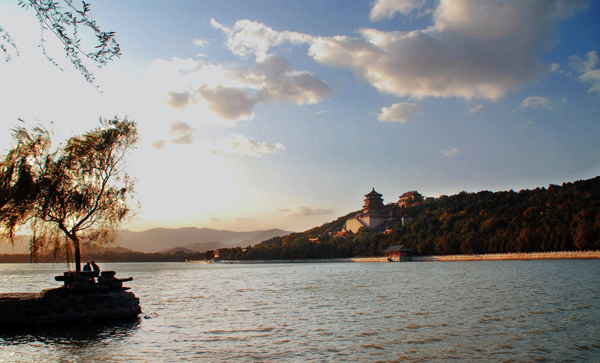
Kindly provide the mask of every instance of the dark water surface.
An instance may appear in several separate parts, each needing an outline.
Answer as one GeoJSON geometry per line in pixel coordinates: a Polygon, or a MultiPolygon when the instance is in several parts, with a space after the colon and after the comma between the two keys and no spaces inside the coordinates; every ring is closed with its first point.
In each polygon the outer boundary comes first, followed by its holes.
{"type": "MultiPolygon", "coordinates": [[[[541,260],[537,261],[504,261],[239,265],[179,263],[137,263],[99,264],[103,270],[117,270],[117,277],[135,277],[127,284],[140,299],[144,313],[141,319],[111,323],[0,331],[0,362],[89,362],[262,361],[368,361],[397,362],[401,361],[600,362],[600,260],[541,260]]],[[[62,265],[1,264],[0,269],[0,292],[35,292],[60,285],[52,279],[65,269],[62,265]]]]}

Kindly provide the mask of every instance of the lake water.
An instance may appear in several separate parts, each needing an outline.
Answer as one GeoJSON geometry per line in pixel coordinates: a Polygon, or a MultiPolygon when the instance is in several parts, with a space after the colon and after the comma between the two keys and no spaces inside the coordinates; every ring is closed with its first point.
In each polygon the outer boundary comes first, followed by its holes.
{"type": "MultiPolygon", "coordinates": [[[[329,361],[408,362],[430,361],[565,362],[600,362],[600,260],[540,260],[536,261],[505,261],[240,265],[180,263],[139,263],[99,264],[103,270],[115,270],[120,278],[134,276],[134,281],[125,284],[140,298],[144,315],[139,319],[126,322],[0,331],[0,361],[109,362],[242,361],[325,362],[329,361]]],[[[0,268],[0,292],[35,292],[60,285],[52,278],[65,270],[63,265],[2,264],[0,268]]]]}

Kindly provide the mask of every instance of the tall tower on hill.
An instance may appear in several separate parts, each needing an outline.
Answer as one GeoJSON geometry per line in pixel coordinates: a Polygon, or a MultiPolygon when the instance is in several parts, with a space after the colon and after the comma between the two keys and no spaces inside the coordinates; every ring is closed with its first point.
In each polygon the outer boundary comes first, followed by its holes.
{"type": "Polygon", "coordinates": [[[382,194],[376,192],[373,187],[371,192],[365,195],[366,199],[363,208],[363,214],[366,216],[377,217],[381,217],[385,215],[385,207],[383,203],[382,194]]]}
{"type": "Polygon", "coordinates": [[[385,207],[383,203],[382,194],[377,193],[373,188],[371,192],[365,195],[366,199],[364,204],[362,213],[346,221],[345,228],[347,231],[351,231],[356,234],[362,227],[371,228],[376,227],[384,223],[388,218],[385,211],[385,207]]]}

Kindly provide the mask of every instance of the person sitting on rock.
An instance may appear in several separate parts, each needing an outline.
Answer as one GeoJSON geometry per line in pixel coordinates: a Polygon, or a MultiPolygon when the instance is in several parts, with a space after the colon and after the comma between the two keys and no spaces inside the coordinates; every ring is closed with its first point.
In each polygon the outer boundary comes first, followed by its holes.
{"type": "Polygon", "coordinates": [[[90,263],[91,262],[87,262],[87,264],[83,266],[83,271],[86,272],[91,272],[92,270],[90,263]]]}
{"type": "Polygon", "coordinates": [[[100,269],[98,265],[93,261],[91,263],[93,270],[94,271],[99,273],[100,271],[100,269]]]}

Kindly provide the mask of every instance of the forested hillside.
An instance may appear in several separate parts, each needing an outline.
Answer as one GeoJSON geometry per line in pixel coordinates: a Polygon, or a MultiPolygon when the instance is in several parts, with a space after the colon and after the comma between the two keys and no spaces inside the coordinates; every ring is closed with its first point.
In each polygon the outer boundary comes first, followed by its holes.
{"type": "Polygon", "coordinates": [[[578,250],[600,249],[600,176],[593,179],[529,190],[494,192],[484,191],[473,193],[462,192],[456,195],[427,200],[402,209],[392,203],[385,207],[413,219],[404,226],[397,224],[370,230],[363,228],[358,233],[332,238],[330,233],[341,230],[346,220],[360,212],[351,213],[334,221],[308,231],[270,239],[253,247],[224,249],[219,250],[221,259],[295,259],[381,256],[384,249],[391,245],[403,244],[414,250],[415,254],[425,255],[438,254],[458,254],[578,250]],[[321,237],[319,242],[310,242],[309,238],[321,237]],[[390,228],[389,233],[385,233],[386,227],[390,228]]]}

